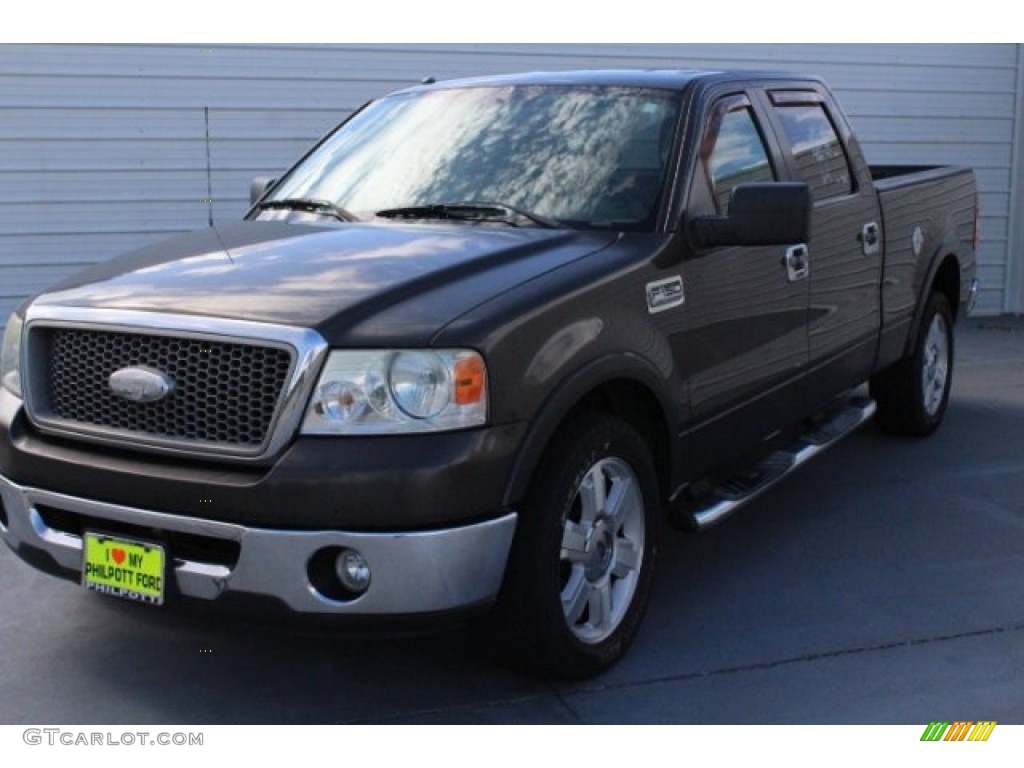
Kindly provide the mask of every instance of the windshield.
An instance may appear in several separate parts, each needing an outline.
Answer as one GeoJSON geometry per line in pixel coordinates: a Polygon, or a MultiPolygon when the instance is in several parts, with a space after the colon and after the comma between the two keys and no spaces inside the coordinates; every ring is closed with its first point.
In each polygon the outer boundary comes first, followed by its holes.
{"type": "Polygon", "coordinates": [[[464,88],[397,94],[370,104],[337,130],[330,138],[284,178],[268,201],[296,199],[326,201],[367,221],[382,211],[464,203],[500,204],[568,226],[634,229],[651,229],[656,217],[679,110],[679,95],[666,90],[626,87],[530,86],[464,88]]]}

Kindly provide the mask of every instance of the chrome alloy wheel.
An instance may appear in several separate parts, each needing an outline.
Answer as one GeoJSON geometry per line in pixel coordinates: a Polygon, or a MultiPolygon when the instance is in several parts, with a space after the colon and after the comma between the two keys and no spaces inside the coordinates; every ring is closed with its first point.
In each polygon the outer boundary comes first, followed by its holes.
{"type": "Polygon", "coordinates": [[[923,352],[923,359],[921,383],[922,389],[922,402],[924,409],[929,416],[934,416],[942,405],[948,384],[950,363],[949,330],[945,319],[942,314],[936,313],[933,317],[926,336],[923,352]]]}
{"type": "Polygon", "coordinates": [[[644,501],[636,475],[627,463],[617,458],[611,457],[600,460],[585,473],[577,489],[564,526],[560,551],[561,603],[564,616],[573,635],[582,642],[590,644],[600,643],[611,635],[622,621],[634,597],[641,569],[645,543],[645,514],[644,501]]]}

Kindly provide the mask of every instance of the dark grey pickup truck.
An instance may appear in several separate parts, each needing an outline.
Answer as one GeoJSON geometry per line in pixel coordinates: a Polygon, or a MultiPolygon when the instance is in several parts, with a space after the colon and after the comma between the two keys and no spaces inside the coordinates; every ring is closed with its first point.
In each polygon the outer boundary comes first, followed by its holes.
{"type": "Polygon", "coordinates": [[[30,565],[99,592],[158,605],[190,598],[305,613],[400,619],[483,613],[493,642],[539,670],[572,678],[597,673],[621,657],[637,630],[650,590],[660,516],[696,529],[720,519],[869,418],[895,433],[926,436],[940,424],[950,395],[954,323],[975,297],[976,189],[969,169],[869,167],[832,95],[818,79],[767,73],[610,71],[518,75],[426,84],[386,96],[361,108],[276,181],[255,181],[252,208],[244,220],[176,238],[94,267],[27,301],[7,322],[0,374],[0,529],[8,546],[30,565]]]}

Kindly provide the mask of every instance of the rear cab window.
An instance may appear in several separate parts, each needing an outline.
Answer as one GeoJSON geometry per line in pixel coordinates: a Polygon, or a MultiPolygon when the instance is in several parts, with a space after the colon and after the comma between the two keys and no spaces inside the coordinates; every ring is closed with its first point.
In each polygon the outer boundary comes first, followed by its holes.
{"type": "Polygon", "coordinates": [[[774,91],[770,96],[777,122],[788,145],[798,178],[808,183],[815,203],[852,194],[856,191],[855,179],[846,152],[826,106],[818,95],[812,91],[774,91]]]}

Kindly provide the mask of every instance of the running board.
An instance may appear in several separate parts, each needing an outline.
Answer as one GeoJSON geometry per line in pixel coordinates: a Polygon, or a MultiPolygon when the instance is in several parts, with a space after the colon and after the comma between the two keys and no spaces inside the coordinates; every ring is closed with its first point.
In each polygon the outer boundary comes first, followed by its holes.
{"type": "Polygon", "coordinates": [[[860,396],[854,396],[842,404],[823,421],[801,436],[787,448],[773,452],[757,464],[728,478],[703,495],[689,502],[678,502],[674,518],[688,528],[702,529],[720,521],[745,504],[755,498],[796,469],[852,432],[874,414],[877,405],[873,400],[860,396]]]}

